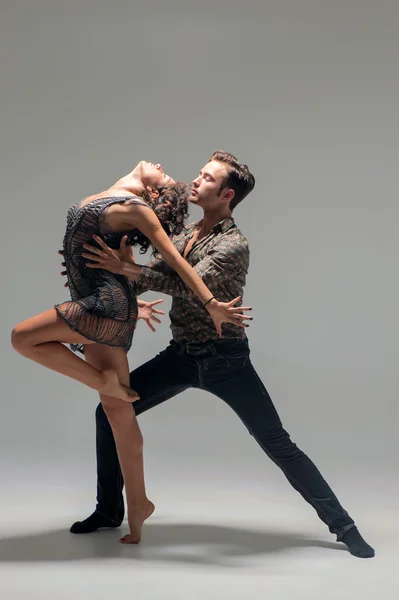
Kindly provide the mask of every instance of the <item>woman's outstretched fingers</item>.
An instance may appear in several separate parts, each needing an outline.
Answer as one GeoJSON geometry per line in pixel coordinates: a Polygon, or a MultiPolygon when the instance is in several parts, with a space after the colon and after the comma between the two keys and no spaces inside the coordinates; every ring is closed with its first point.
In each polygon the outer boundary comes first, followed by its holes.
{"type": "Polygon", "coordinates": [[[241,320],[253,320],[253,317],[247,315],[239,314],[241,313],[236,313],[235,312],[234,317],[241,320]]]}
{"type": "MultiPolygon", "coordinates": [[[[60,249],[58,250],[58,254],[64,258],[64,251],[60,249]]],[[[61,271],[61,275],[64,276],[68,275],[66,270],[63,271],[61,271]]],[[[66,267],[66,264],[64,260],[61,264],[62,267],[66,267]]],[[[65,288],[68,288],[69,286],[68,282],[67,281],[64,285],[65,288]]]]}
{"type": "Polygon", "coordinates": [[[232,322],[237,326],[242,328],[246,328],[250,326],[249,325],[240,320],[238,317],[236,317],[232,319],[232,322]]]}
{"type": "Polygon", "coordinates": [[[241,313],[244,311],[251,311],[252,309],[252,307],[246,307],[238,306],[240,307],[234,306],[233,307],[229,307],[228,309],[230,312],[235,314],[239,312],[241,313]]]}
{"type": "Polygon", "coordinates": [[[243,297],[239,296],[227,303],[229,307],[231,307],[235,305],[239,300],[243,297]]]}
{"type": "MultiPolygon", "coordinates": [[[[164,300],[162,299],[157,299],[159,300],[155,300],[148,303],[152,306],[154,306],[158,304],[163,303],[164,300]]],[[[156,311],[159,312],[161,311],[156,311]]]]}
{"type": "Polygon", "coordinates": [[[240,299],[241,301],[242,297],[240,296],[236,298],[227,303],[228,307],[228,310],[232,311],[230,312],[243,311],[247,311],[252,310],[252,307],[236,306],[235,306],[240,299]]]}

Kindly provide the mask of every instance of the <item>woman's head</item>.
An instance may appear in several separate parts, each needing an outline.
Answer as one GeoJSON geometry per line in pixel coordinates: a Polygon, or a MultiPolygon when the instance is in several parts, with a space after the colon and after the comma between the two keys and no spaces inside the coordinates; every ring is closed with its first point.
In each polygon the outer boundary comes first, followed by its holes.
{"type": "Polygon", "coordinates": [[[176,181],[162,170],[162,165],[145,161],[140,161],[133,171],[133,172],[141,181],[146,190],[151,193],[156,193],[160,187],[173,184],[176,181]]]}
{"type": "Polygon", "coordinates": [[[185,182],[173,182],[173,184],[166,185],[158,188],[159,195],[153,206],[154,211],[168,236],[177,235],[183,230],[185,220],[188,216],[188,200],[190,191],[190,187],[185,182]]]}
{"type": "MultiPolygon", "coordinates": [[[[156,195],[153,191],[146,190],[141,197],[151,206],[168,236],[178,235],[183,229],[185,225],[185,220],[188,216],[188,200],[191,188],[192,187],[183,182],[174,182],[170,184],[158,187],[156,195]]],[[[149,240],[140,232],[136,231],[132,235],[128,243],[140,246],[140,253],[145,253],[151,244],[149,240]]]]}

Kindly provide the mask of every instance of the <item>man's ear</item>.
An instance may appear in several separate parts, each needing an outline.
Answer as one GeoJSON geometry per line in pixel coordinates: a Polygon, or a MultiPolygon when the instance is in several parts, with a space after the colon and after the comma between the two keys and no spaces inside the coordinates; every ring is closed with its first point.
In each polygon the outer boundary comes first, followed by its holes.
{"type": "Polygon", "coordinates": [[[226,188],[222,191],[221,196],[221,198],[227,202],[230,203],[233,198],[235,194],[234,190],[231,188],[226,188]]]}
{"type": "Polygon", "coordinates": [[[146,189],[147,191],[153,199],[158,199],[160,194],[159,195],[159,191],[157,189],[153,188],[150,186],[146,186],[146,189]]]}

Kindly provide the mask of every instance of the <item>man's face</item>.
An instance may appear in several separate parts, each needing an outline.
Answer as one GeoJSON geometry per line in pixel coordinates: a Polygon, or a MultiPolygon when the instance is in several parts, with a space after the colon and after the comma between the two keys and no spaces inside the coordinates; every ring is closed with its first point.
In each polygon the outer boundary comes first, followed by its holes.
{"type": "Polygon", "coordinates": [[[192,181],[192,189],[189,201],[203,208],[216,208],[227,202],[225,194],[229,190],[224,190],[220,194],[220,190],[225,178],[227,175],[227,171],[225,165],[216,161],[210,161],[201,170],[198,177],[192,181]]]}

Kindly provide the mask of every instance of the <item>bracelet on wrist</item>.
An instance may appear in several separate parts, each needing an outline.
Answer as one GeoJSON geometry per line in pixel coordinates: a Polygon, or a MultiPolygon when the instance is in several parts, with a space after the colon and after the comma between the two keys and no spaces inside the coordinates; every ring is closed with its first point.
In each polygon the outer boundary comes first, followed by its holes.
{"type": "Polygon", "coordinates": [[[205,307],[209,302],[212,302],[210,301],[216,298],[213,296],[208,300],[207,300],[203,306],[205,307]]]}

